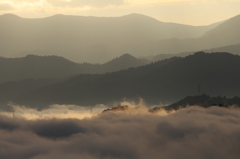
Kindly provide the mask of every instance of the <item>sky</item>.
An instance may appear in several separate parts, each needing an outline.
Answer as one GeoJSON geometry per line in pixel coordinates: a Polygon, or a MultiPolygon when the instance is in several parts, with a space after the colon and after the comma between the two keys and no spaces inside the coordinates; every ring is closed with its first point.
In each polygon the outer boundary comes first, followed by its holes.
{"type": "Polygon", "coordinates": [[[207,25],[227,19],[240,14],[240,0],[0,0],[0,15],[8,13],[12,13],[25,18],[41,18],[58,14],[88,16],[108,17],[112,17],[121,16],[133,13],[137,13],[146,15],[157,19],[164,22],[172,22],[191,25],[207,25]]]}

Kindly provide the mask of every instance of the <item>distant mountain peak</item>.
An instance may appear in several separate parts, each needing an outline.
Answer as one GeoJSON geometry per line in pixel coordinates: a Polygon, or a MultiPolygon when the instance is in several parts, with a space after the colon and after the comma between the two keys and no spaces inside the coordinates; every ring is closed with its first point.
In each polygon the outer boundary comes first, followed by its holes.
{"type": "Polygon", "coordinates": [[[144,64],[144,62],[131,55],[127,53],[119,57],[115,58],[112,60],[104,64],[105,67],[107,67],[111,68],[115,70],[127,69],[127,68],[140,66],[144,64]]]}
{"type": "Polygon", "coordinates": [[[145,16],[145,15],[137,13],[133,13],[129,14],[124,16],[145,16]]]}
{"type": "Polygon", "coordinates": [[[68,16],[71,16],[69,15],[60,14],[56,14],[48,17],[46,18],[57,18],[55,17],[60,18],[68,16]]]}
{"type": "Polygon", "coordinates": [[[123,61],[125,62],[130,61],[138,61],[138,59],[130,54],[128,53],[126,53],[122,55],[121,56],[116,58],[109,62],[118,62],[116,61],[120,62],[124,62],[123,61]]]}
{"type": "Polygon", "coordinates": [[[128,53],[126,53],[122,55],[118,58],[135,58],[135,57],[128,53]]]}
{"type": "Polygon", "coordinates": [[[143,14],[136,13],[132,13],[127,15],[125,15],[121,17],[130,18],[142,18],[153,19],[158,20],[154,18],[143,14]]]}
{"type": "Polygon", "coordinates": [[[206,37],[213,37],[217,39],[214,41],[220,40],[222,44],[222,46],[231,45],[236,44],[240,42],[239,34],[240,20],[240,15],[238,15],[236,16],[231,18],[218,25],[218,26],[208,31],[203,35],[206,37]],[[224,40],[227,40],[225,43],[224,40]]]}
{"type": "Polygon", "coordinates": [[[22,18],[17,15],[9,13],[7,13],[0,16],[0,17],[9,18],[22,18]]]}
{"type": "Polygon", "coordinates": [[[54,14],[56,15],[52,15],[55,16],[66,16],[62,14],[54,14]]]}

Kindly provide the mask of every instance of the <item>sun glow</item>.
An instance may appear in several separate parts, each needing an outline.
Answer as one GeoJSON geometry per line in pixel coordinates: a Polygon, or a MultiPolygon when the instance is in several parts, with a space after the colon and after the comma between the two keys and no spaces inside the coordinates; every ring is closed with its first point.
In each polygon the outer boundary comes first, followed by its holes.
{"type": "Polygon", "coordinates": [[[8,4],[14,7],[15,8],[19,8],[30,7],[41,6],[45,4],[46,2],[45,0],[33,1],[16,1],[6,0],[2,0],[2,1],[0,0],[0,4],[1,3],[4,4],[8,4]]]}
{"type": "Polygon", "coordinates": [[[97,105],[93,107],[85,107],[73,105],[52,105],[48,108],[42,110],[38,110],[33,108],[28,108],[24,106],[12,105],[10,103],[10,107],[14,110],[11,112],[9,112],[1,111],[0,114],[8,117],[23,118],[27,120],[31,120],[48,119],[56,118],[57,119],[72,119],[70,118],[79,119],[90,118],[97,115],[109,107],[102,105],[97,105]]]}
{"type": "Polygon", "coordinates": [[[107,16],[116,17],[125,15],[133,13],[138,13],[153,17],[161,21],[168,22],[172,22],[191,25],[207,25],[228,19],[239,14],[240,6],[240,0],[223,0],[219,1],[215,0],[149,0],[100,0],[33,0],[0,0],[0,15],[3,14],[9,13],[15,14],[24,18],[41,18],[51,16],[57,14],[75,15],[88,16],[107,16]]]}

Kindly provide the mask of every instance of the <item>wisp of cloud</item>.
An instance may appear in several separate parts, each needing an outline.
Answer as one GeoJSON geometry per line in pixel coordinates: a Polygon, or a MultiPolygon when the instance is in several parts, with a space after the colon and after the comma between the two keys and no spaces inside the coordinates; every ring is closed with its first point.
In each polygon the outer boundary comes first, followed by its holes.
{"type": "Polygon", "coordinates": [[[41,110],[36,109],[17,105],[10,104],[8,105],[12,108],[13,112],[3,112],[5,111],[0,112],[0,115],[5,115],[3,116],[11,117],[13,116],[19,118],[23,118],[27,120],[49,119],[53,118],[62,119],[66,119],[73,118],[78,119],[89,118],[98,114],[109,107],[106,106],[101,104],[99,105],[88,107],[73,105],[52,105],[45,109],[41,110]]]}

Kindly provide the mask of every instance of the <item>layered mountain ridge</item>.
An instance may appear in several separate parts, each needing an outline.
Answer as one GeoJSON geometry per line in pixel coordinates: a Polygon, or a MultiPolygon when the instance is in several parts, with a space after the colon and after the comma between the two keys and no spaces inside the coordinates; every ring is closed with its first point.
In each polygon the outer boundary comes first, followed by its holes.
{"type": "Polygon", "coordinates": [[[11,81],[15,81],[27,79],[51,78],[65,78],[80,74],[93,74],[111,72],[122,70],[127,68],[140,66],[146,64],[147,62],[146,60],[138,59],[134,57],[129,54],[125,54],[112,60],[104,64],[76,63],[68,60],[62,57],[56,56],[45,56],[27,55],[26,57],[18,58],[0,58],[0,75],[1,73],[0,83],[11,81]]]}
{"type": "Polygon", "coordinates": [[[199,52],[183,58],[179,57],[176,57],[135,68],[131,68],[117,72],[93,75],[87,74],[82,74],[58,83],[42,87],[29,92],[25,94],[19,94],[16,98],[12,98],[12,101],[18,103],[26,105],[33,105],[37,103],[41,105],[60,104],[73,104],[84,105],[107,104],[118,101],[121,101],[125,98],[133,101],[142,98],[148,103],[152,104],[167,103],[173,103],[185,97],[199,93],[199,85],[201,88],[201,92],[213,96],[223,95],[230,97],[239,96],[240,84],[239,86],[240,74],[239,70],[240,66],[240,56],[227,53],[209,53],[199,52]]]}
{"type": "MultiPolygon", "coordinates": [[[[207,26],[191,26],[179,24],[162,22],[150,17],[138,14],[133,14],[120,17],[89,17],[77,16],[57,15],[45,18],[33,19],[28,19],[9,14],[0,16],[0,33],[3,38],[0,39],[1,51],[0,56],[7,57],[22,57],[28,54],[45,55],[53,55],[62,56],[72,61],[79,62],[104,63],[127,52],[137,57],[143,56],[147,54],[161,54],[166,53],[168,54],[185,51],[193,51],[209,47],[200,44],[196,46],[192,45],[191,40],[190,40],[189,48],[185,48],[186,39],[199,38],[205,33],[213,29],[221,23],[219,23],[207,26]]],[[[219,45],[212,45],[215,47],[219,45]]]]}

